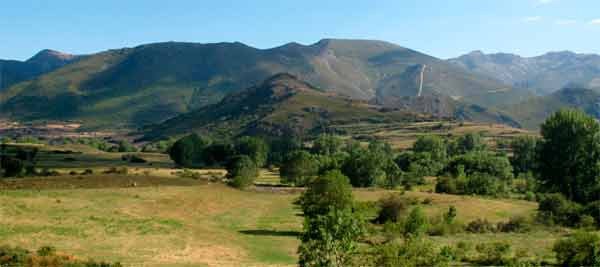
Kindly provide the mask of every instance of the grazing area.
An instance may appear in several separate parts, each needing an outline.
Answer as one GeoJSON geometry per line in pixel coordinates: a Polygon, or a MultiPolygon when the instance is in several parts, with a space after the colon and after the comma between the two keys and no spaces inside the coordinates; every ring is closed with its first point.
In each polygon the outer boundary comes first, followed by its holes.
{"type": "MultiPolygon", "coordinates": [[[[215,140],[196,135],[146,144],[141,150],[125,141],[106,141],[91,139],[75,139],[50,142],[28,138],[7,141],[2,145],[4,176],[0,181],[0,240],[9,252],[48,248],[60,255],[76,255],[74,259],[113,263],[129,266],[296,266],[406,266],[446,266],[450,264],[539,266],[559,264],[563,257],[570,257],[568,244],[587,246],[586,239],[575,235],[584,229],[594,237],[595,215],[592,205],[572,203],[561,195],[537,193],[531,171],[536,170],[534,152],[540,138],[530,132],[495,125],[447,122],[395,125],[377,129],[354,128],[344,136],[322,135],[307,141],[245,137],[230,140],[215,140]],[[337,240],[326,246],[340,246],[335,254],[328,254],[321,240],[337,240]],[[341,223],[342,231],[328,232],[332,224],[341,223]],[[405,141],[404,146],[393,142],[399,138],[405,141]],[[407,250],[429,256],[418,257],[407,250]],[[317,235],[311,228],[325,230],[317,235]],[[361,139],[367,133],[372,139],[361,139]]],[[[35,253],[27,252],[30,258],[37,259],[35,253]]],[[[578,114],[560,113],[556,117],[578,114]]]]}

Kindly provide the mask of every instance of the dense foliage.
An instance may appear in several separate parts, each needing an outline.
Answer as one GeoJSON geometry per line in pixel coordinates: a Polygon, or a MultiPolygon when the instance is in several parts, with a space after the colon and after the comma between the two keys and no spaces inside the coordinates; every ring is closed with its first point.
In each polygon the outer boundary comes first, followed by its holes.
{"type": "Polygon", "coordinates": [[[565,195],[568,199],[582,203],[597,200],[600,192],[600,124],[592,117],[579,110],[561,110],[549,117],[541,127],[542,139],[540,143],[538,169],[542,188],[549,192],[559,192],[565,195]]]}

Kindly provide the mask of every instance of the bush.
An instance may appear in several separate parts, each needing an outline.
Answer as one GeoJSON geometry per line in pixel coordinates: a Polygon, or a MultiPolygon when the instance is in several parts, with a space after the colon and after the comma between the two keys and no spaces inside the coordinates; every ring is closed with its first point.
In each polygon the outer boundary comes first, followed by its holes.
{"type": "Polygon", "coordinates": [[[495,232],[496,230],[495,226],[492,222],[491,224],[487,219],[477,219],[468,223],[465,229],[467,232],[480,234],[483,233],[488,233],[495,232]]]}
{"type": "Polygon", "coordinates": [[[584,211],[583,213],[594,218],[596,225],[600,227],[600,200],[599,200],[587,204],[584,209],[584,211]]]}
{"type": "Polygon", "coordinates": [[[480,255],[477,261],[480,264],[487,266],[503,266],[511,261],[511,248],[510,244],[501,242],[496,242],[494,243],[484,243],[476,245],[475,249],[480,255]]]}
{"type": "Polygon", "coordinates": [[[231,184],[233,187],[242,189],[252,185],[259,174],[259,170],[256,164],[250,157],[243,155],[235,157],[230,161],[232,162],[228,164],[227,169],[228,174],[227,175],[231,180],[231,184]]]}
{"type": "Polygon", "coordinates": [[[1,165],[4,170],[4,176],[7,177],[13,177],[22,176],[24,173],[25,169],[25,165],[22,160],[16,158],[5,156],[3,156],[1,161],[1,165]]]}
{"type": "Polygon", "coordinates": [[[37,253],[38,256],[52,256],[56,254],[56,250],[54,247],[50,246],[43,246],[38,249],[36,253],[37,253]]]}
{"type": "Polygon", "coordinates": [[[123,140],[119,142],[117,148],[117,152],[122,152],[120,153],[127,152],[137,152],[138,149],[133,145],[127,141],[125,140],[123,140]]]}
{"type": "Polygon", "coordinates": [[[311,150],[312,153],[316,154],[329,156],[337,153],[341,152],[342,147],[343,143],[342,139],[336,136],[327,134],[322,134],[314,141],[311,150]]]}
{"type": "Polygon", "coordinates": [[[553,224],[558,224],[566,226],[575,226],[579,223],[582,212],[582,207],[576,203],[568,200],[561,194],[556,193],[552,194],[541,195],[538,210],[538,218],[541,222],[552,225],[553,224]]]}
{"type": "Polygon", "coordinates": [[[314,156],[309,153],[305,151],[296,151],[289,154],[284,161],[280,169],[280,173],[283,183],[296,185],[297,186],[304,186],[308,184],[318,174],[319,168],[319,163],[314,156]]]}
{"type": "Polygon", "coordinates": [[[396,194],[391,194],[386,197],[381,199],[378,203],[379,209],[378,214],[374,221],[377,223],[382,224],[389,222],[395,223],[399,221],[401,217],[405,212],[409,205],[406,200],[402,199],[400,195],[396,194]]]}
{"type": "Polygon", "coordinates": [[[509,221],[505,223],[503,222],[499,222],[496,227],[497,231],[506,233],[511,232],[523,233],[531,230],[531,228],[529,224],[525,218],[520,216],[516,216],[518,217],[513,217],[509,219],[509,221]]]}
{"type": "Polygon", "coordinates": [[[106,174],[116,174],[127,175],[129,171],[127,167],[112,167],[107,170],[103,172],[106,174]]]}
{"type": "Polygon", "coordinates": [[[406,219],[404,226],[404,232],[405,237],[418,237],[427,232],[428,224],[427,218],[424,213],[420,207],[414,207],[406,219]]]}
{"type": "Polygon", "coordinates": [[[571,236],[556,242],[553,248],[553,250],[556,254],[557,259],[560,265],[565,266],[591,266],[595,267],[600,266],[600,237],[598,234],[582,232],[579,232],[571,236]]]}
{"type": "Polygon", "coordinates": [[[146,163],[147,161],[138,155],[132,154],[125,154],[127,155],[122,155],[121,159],[124,161],[126,161],[132,163],[146,163]]]}
{"type": "Polygon", "coordinates": [[[360,266],[395,267],[399,266],[406,267],[413,267],[428,266],[435,267],[448,266],[451,259],[449,253],[439,252],[437,251],[432,243],[421,239],[411,239],[402,244],[392,242],[376,246],[374,253],[374,259],[360,266]]]}
{"type": "Polygon", "coordinates": [[[465,175],[470,176],[476,173],[481,173],[504,180],[508,180],[513,178],[513,169],[507,157],[495,155],[489,152],[474,152],[462,155],[452,158],[444,170],[445,173],[449,173],[455,177],[459,175],[460,166],[462,166],[465,175]]]}

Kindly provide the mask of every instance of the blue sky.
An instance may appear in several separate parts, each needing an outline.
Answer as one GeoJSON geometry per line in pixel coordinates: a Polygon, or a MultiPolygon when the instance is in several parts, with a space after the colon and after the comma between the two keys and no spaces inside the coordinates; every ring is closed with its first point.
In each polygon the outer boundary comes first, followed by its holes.
{"type": "Polygon", "coordinates": [[[309,45],[323,38],[352,38],[385,40],[442,58],[452,57],[475,50],[487,52],[508,52],[531,56],[551,51],[570,50],[583,53],[600,53],[600,1],[596,0],[372,0],[368,1],[340,0],[221,0],[217,1],[199,0],[98,0],[94,1],[70,0],[3,0],[0,6],[0,59],[25,59],[42,49],[48,48],[76,54],[91,53],[113,48],[128,47],[150,42],[173,41],[207,42],[238,41],[260,48],[270,48],[292,41],[309,45]]]}

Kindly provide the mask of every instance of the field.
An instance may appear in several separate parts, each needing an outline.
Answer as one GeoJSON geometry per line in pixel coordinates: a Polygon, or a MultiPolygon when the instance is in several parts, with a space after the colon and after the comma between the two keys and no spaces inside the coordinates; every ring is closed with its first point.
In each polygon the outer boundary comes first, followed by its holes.
{"type": "MultiPolygon", "coordinates": [[[[118,261],[128,266],[294,266],[297,260],[296,251],[299,244],[297,237],[302,228],[302,218],[293,203],[302,189],[278,187],[279,179],[277,171],[262,170],[255,187],[245,191],[236,190],[216,181],[225,174],[225,170],[194,170],[199,176],[195,178],[182,176],[165,154],[138,153],[148,162],[135,164],[121,160],[122,154],[101,152],[84,146],[73,145],[59,147],[43,146],[38,158],[38,167],[58,171],[59,176],[2,179],[0,185],[0,245],[20,246],[32,250],[45,245],[55,246],[58,250],[84,259],[90,257],[97,260],[118,261]],[[115,167],[127,167],[127,173],[106,173],[115,167]],[[83,174],[88,168],[92,174],[83,174]]],[[[428,198],[429,204],[423,206],[428,216],[439,216],[452,205],[458,209],[457,220],[466,223],[479,218],[485,218],[492,222],[506,221],[515,216],[532,217],[538,205],[533,202],[509,199],[492,199],[431,193],[430,185],[405,193],[404,197],[420,202],[428,198]]],[[[507,241],[518,251],[526,251],[528,256],[552,260],[551,246],[557,238],[565,234],[561,229],[536,228],[533,232],[502,234],[461,234],[439,237],[429,237],[439,246],[464,241],[474,244],[484,242],[507,241]]],[[[353,194],[360,201],[375,201],[393,192],[381,189],[356,189],[353,194]]],[[[409,143],[420,127],[413,131],[388,129],[387,135],[390,139],[403,137],[409,143]]],[[[488,127],[483,129],[495,137],[524,133],[500,128],[494,133],[488,127]]],[[[449,130],[457,133],[475,125],[457,126],[449,130]]]]}

